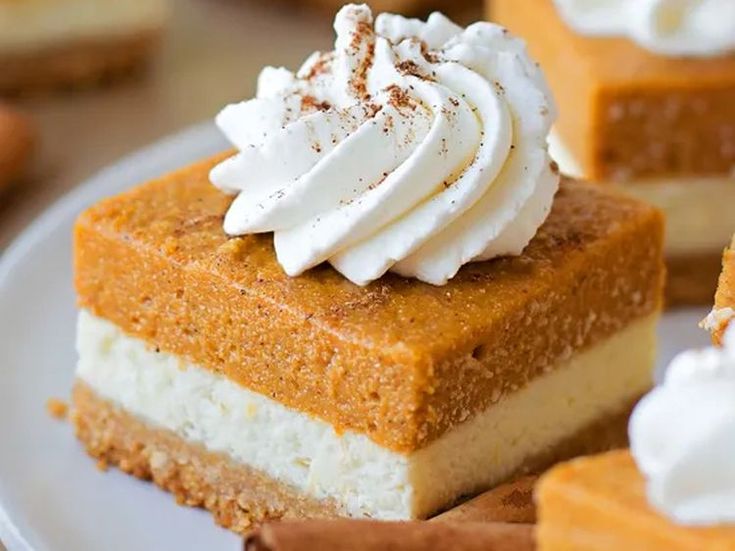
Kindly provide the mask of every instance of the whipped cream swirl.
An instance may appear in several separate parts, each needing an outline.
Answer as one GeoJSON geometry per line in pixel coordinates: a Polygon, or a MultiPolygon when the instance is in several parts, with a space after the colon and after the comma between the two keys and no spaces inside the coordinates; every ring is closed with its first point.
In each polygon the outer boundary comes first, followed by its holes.
{"type": "Polygon", "coordinates": [[[677,523],[696,525],[735,523],[735,325],[725,333],[724,348],[710,348],[682,353],[673,360],[667,371],[663,384],[654,390],[638,404],[631,419],[630,429],[631,451],[640,469],[647,478],[647,494],[652,505],[677,523]]]}
{"type": "Polygon", "coordinates": [[[436,12],[425,22],[387,14],[378,15],[374,25],[370,9],[364,5],[347,5],[335,16],[336,44],[333,52],[313,54],[296,74],[281,68],[265,68],[260,75],[256,99],[226,107],[217,117],[217,125],[240,152],[212,169],[211,182],[224,191],[238,194],[226,215],[223,228],[230,236],[273,231],[277,258],[288,275],[297,275],[326,260],[353,283],[364,285],[390,271],[437,285],[445,284],[465,263],[521,253],[548,215],[560,179],[547,153],[546,140],[556,109],[541,72],[526,53],[525,44],[494,24],[479,23],[463,29],[436,12]]]}
{"type": "Polygon", "coordinates": [[[555,0],[561,15],[570,26],[581,34],[596,36],[626,36],[645,48],[658,54],[674,56],[718,56],[735,50],[735,2],[731,0],[555,0]]]}

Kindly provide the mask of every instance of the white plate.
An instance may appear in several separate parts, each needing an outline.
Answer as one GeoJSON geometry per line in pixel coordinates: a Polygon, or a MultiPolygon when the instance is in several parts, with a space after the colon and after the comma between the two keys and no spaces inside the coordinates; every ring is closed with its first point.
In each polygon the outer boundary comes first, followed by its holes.
{"type": "MultiPolygon", "coordinates": [[[[139,482],[116,471],[99,472],[74,439],[68,425],[52,420],[44,409],[48,397],[68,397],[75,363],[74,342],[75,314],[71,259],[71,228],[77,214],[98,199],[227,147],[212,125],[202,125],[146,149],[105,170],[51,208],[23,233],[0,260],[0,468],[0,537],[11,551],[61,551],[104,550],[108,551],[215,550],[237,549],[240,543],[237,537],[215,526],[209,516],[201,511],[175,506],[171,496],[146,483],[139,482]]],[[[708,338],[696,325],[706,312],[703,308],[667,315],[662,324],[662,362],[676,351],[690,345],[704,345],[708,338]]]]}

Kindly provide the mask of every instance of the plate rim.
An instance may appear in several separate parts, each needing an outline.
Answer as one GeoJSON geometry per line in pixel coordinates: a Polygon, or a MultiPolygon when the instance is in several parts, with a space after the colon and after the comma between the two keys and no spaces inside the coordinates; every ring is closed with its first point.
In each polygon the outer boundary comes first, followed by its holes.
{"type": "Polygon", "coordinates": [[[125,166],[139,163],[145,159],[155,157],[166,151],[175,147],[180,143],[200,141],[208,137],[215,127],[213,123],[208,121],[193,125],[132,151],[113,162],[103,167],[62,195],[45,208],[38,216],[22,228],[0,255],[0,291],[14,264],[26,253],[54,226],[58,224],[58,220],[79,210],[82,205],[91,202],[96,195],[95,191],[101,183],[109,179],[110,174],[117,172],[125,166]]]}
{"type": "MultiPolygon", "coordinates": [[[[33,249],[36,245],[45,239],[66,219],[80,212],[100,195],[100,188],[104,188],[104,182],[111,181],[111,175],[119,172],[129,166],[147,163],[177,149],[183,144],[199,144],[202,148],[216,136],[216,126],[210,121],[205,121],[187,127],[134,150],[94,172],[80,183],[60,196],[20,230],[0,255],[0,293],[2,293],[6,283],[15,268],[33,249]]],[[[4,545],[8,551],[38,551],[29,542],[18,527],[12,520],[5,502],[4,492],[0,492],[0,544],[4,545]]],[[[130,185],[133,186],[140,182],[132,181],[130,185]]],[[[0,491],[3,486],[0,474],[0,491]]]]}

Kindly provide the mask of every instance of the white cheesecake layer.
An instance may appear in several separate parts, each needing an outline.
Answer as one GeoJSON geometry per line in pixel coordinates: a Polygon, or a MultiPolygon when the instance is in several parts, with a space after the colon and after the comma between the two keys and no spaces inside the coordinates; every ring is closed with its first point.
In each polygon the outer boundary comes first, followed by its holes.
{"type": "Polygon", "coordinates": [[[655,345],[655,314],[635,322],[609,339],[575,355],[563,365],[500,400],[489,409],[457,427],[419,451],[406,455],[382,447],[363,435],[350,432],[337,434],[328,423],[287,407],[173,355],[152,350],[141,340],[127,336],[111,323],[83,311],[79,315],[77,348],[79,353],[77,376],[97,393],[154,426],[164,428],[251,467],[310,496],[336,499],[350,516],[389,519],[422,518],[461,495],[497,484],[518,469],[526,460],[548,450],[605,415],[616,413],[651,387],[655,345]]]}
{"type": "Polygon", "coordinates": [[[77,40],[106,38],[138,33],[157,29],[163,26],[168,14],[168,0],[0,0],[0,52],[31,50],[77,40]]]}
{"type": "MultiPolygon", "coordinates": [[[[664,253],[670,257],[711,253],[720,254],[722,250],[730,241],[735,230],[735,218],[732,205],[735,204],[735,174],[724,177],[694,177],[659,179],[636,181],[616,185],[627,193],[659,208],[665,213],[667,226],[664,253]]],[[[549,143],[550,155],[555,159],[563,173],[579,178],[583,178],[581,166],[556,134],[552,134],[549,143]]]]}

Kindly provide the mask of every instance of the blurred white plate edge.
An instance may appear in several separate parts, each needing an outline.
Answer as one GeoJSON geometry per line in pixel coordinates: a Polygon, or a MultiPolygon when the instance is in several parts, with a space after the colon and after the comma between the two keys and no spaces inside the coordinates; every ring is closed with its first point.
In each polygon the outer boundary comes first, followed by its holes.
{"type": "MultiPolygon", "coordinates": [[[[136,184],[161,175],[227,148],[227,144],[212,123],[207,122],[189,128],[131,154],[101,171],[62,197],[39,216],[13,241],[0,257],[0,357],[4,360],[0,365],[0,412],[5,412],[7,394],[14,390],[15,377],[20,372],[27,373],[29,391],[33,391],[36,381],[30,380],[39,374],[31,369],[39,366],[13,362],[13,349],[7,348],[9,344],[29,350],[27,342],[12,342],[7,336],[14,326],[19,310],[8,307],[8,296],[18,289],[17,274],[37,254],[38,249],[50,240],[70,241],[72,224],[77,215],[96,201],[124,190],[136,184]]],[[[13,501],[7,488],[25,483],[9,477],[0,470],[0,541],[11,551],[58,551],[75,548],[71,542],[51,541],[43,534],[44,527],[28,516],[26,507],[13,501]]],[[[0,460],[14,448],[14,438],[27,427],[15,417],[12,433],[0,420],[0,460]]],[[[38,391],[33,405],[34,412],[42,412],[46,399],[53,396],[66,397],[70,388],[66,386],[47,392],[38,391]]],[[[51,262],[47,271],[49,277],[71,269],[71,250],[69,245],[65,254],[53,259],[63,258],[67,265],[60,268],[51,262]]],[[[65,438],[71,437],[70,431],[60,427],[43,412],[44,430],[62,433],[65,438]]],[[[203,526],[216,534],[220,531],[202,511],[203,526]]],[[[74,360],[63,362],[67,380],[74,371],[74,360]]],[[[141,549],[128,542],[113,543],[109,548],[141,549]]],[[[240,541],[226,531],[215,540],[240,541]]],[[[73,340],[66,339],[67,346],[63,353],[73,353],[73,340]]],[[[66,292],[73,293],[71,281],[69,277],[63,284],[66,292]]],[[[172,548],[181,548],[174,534],[170,541],[172,548]]],[[[94,514],[90,518],[89,527],[95,529],[94,514]]],[[[94,463],[89,461],[85,468],[94,471],[94,463]]],[[[40,336],[27,333],[29,340],[40,336]]],[[[65,327],[64,332],[69,333],[69,328],[65,327]]]]}

